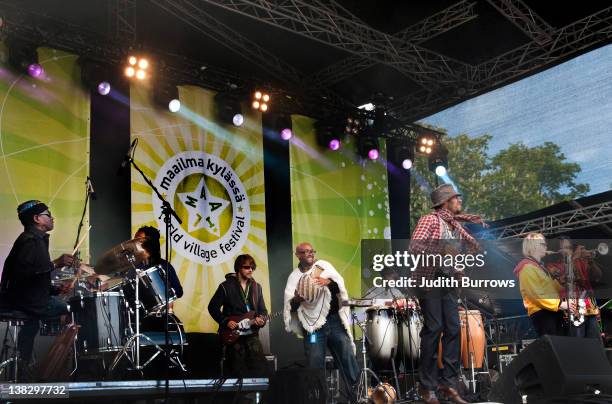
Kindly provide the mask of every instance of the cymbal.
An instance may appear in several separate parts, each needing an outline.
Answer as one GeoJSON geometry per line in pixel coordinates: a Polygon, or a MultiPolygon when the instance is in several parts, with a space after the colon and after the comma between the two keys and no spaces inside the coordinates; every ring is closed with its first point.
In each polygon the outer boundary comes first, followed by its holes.
{"type": "Polygon", "coordinates": [[[96,274],[105,275],[111,275],[128,271],[128,270],[145,262],[149,255],[142,246],[144,239],[138,238],[125,241],[106,251],[100,256],[94,267],[96,274]]]}

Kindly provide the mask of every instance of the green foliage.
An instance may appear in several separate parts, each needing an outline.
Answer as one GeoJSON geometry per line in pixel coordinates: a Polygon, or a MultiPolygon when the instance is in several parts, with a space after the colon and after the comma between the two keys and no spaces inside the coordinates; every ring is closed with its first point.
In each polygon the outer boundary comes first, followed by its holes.
{"type": "MultiPolygon", "coordinates": [[[[449,150],[449,174],[463,194],[464,207],[466,211],[480,214],[488,220],[495,220],[518,215],[542,208],[566,200],[571,200],[589,193],[589,184],[575,183],[576,176],[581,170],[579,164],[566,162],[567,158],[561,151],[559,146],[551,141],[531,148],[521,143],[512,144],[492,157],[488,156],[488,146],[491,136],[487,135],[472,137],[463,134],[452,138],[445,138],[443,142],[449,150]]],[[[411,177],[411,225],[413,229],[419,217],[430,211],[429,191],[436,186],[435,177],[428,169],[427,158],[417,158],[411,177]]]]}

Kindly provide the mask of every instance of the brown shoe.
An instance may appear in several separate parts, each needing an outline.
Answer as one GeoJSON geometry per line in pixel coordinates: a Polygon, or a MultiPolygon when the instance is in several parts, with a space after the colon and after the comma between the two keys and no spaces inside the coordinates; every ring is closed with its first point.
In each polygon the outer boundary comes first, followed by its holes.
{"type": "Polygon", "coordinates": [[[456,404],[468,404],[468,401],[464,400],[460,395],[457,390],[451,387],[443,385],[439,385],[438,387],[438,391],[440,391],[443,397],[444,397],[448,400],[456,404]]]}
{"type": "Polygon", "coordinates": [[[440,404],[439,400],[438,400],[434,391],[425,389],[420,387],[418,389],[418,393],[421,398],[421,402],[422,401],[427,404],[440,404]]]}

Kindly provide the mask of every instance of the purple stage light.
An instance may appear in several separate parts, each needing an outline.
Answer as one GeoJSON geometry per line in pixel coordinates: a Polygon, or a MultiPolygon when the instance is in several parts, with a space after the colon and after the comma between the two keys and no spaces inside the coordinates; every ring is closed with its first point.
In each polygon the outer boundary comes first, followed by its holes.
{"type": "Polygon", "coordinates": [[[379,155],[379,151],[376,149],[371,149],[368,153],[368,158],[372,160],[374,160],[378,159],[379,155]]]}
{"type": "Polygon", "coordinates": [[[43,75],[44,71],[43,67],[39,64],[37,63],[33,63],[28,66],[28,73],[31,77],[35,78],[39,78],[43,75]]]}
{"type": "Polygon", "coordinates": [[[284,128],[283,130],[282,128],[280,135],[283,140],[287,140],[291,139],[293,135],[292,130],[288,128],[284,128]]]}
{"type": "Polygon", "coordinates": [[[111,90],[111,86],[109,82],[103,81],[104,82],[100,82],[97,88],[99,94],[104,96],[109,94],[111,90]]]}
{"type": "Polygon", "coordinates": [[[404,159],[402,162],[402,167],[406,170],[410,170],[412,168],[413,164],[412,160],[410,159],[404,159]]]}
{"type": "Polygon", "coordinates": [[[340,140],[336,139],[332,139],[329,143],[329,148],[333,151],[335,151],[339,149],[341,145],[341,144],[340,140]]]}

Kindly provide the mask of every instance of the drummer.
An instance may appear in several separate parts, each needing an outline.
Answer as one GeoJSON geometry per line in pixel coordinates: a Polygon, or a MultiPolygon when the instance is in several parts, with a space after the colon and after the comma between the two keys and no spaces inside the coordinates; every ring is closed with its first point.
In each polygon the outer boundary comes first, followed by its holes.
{"type": "Polygon", "coordinates": [[[31,316],[31,320],[26,321],[22,327],[18,337],[21,358],[27,363],[30,361],[35,337],[39,328],[39,319],[58,317],[69,312],[67,305],[55,296],[61,292],[66,292],[52,286],[51,279],[51,273],[54,269],[72,265],[74,260],[72,255],[64,254],[52,261],[49,255],[49,233],[54,227],[54,219],[47,205],[37,200],[31,200],[18,205],[17,210],[19,219],[24,226],[24,230],[16,240],[5,262],[0,285],[1,297],[0,302],[3,308],[21,311],[31,316]]]}
{"type": "Polygon", "coordinates": [[[183,297],[183,289],[179,279],[173,266],[161,257],[160,240],[160,234],[159,230],[151,226],[142,226],[137,231],[134,236],[135,239],[143,239],[142,246],[146,253],[146,258],[145,262],[139,265],[137,269],[147,269],[158,265],[167,270],[170,288],[174,289],[177,299],[183,297]]]}

